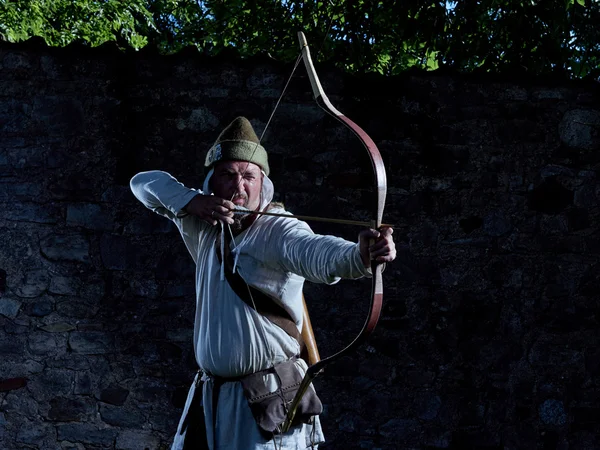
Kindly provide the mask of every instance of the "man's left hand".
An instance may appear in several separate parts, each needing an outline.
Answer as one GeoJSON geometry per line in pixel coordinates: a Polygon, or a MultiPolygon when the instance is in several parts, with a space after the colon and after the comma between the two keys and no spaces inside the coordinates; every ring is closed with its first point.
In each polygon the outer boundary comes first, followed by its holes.
{"type": "Polygon", "coordinates": [[[393,228],[389,227],[383,227],[379,231],[372,229],[363,230],[359,235],[359,246],[362,260],[365,267],[371,267],[371,261],[375,261],[378,263],[385,263],[393,261],[396,256],[395,244],[392,236],[393,232],[393,228]],[[371,241],[375,241],[372,246],[371,241]]]}

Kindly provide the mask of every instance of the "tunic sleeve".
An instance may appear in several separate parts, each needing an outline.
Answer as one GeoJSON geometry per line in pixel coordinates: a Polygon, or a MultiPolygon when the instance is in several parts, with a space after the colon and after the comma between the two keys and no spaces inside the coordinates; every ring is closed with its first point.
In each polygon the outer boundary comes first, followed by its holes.
{"type": "Polygon", "coordinates": [[[197,217],[186,213],[183,209],[196,195],[203,194],[200,191],[188,188],[166,172],[160,171],[148,171],[136,174],[130,181],[130,187],[135,197],[145,206],[156,213],[171,219],[179,229],[187,248],[195,262],[197,261],[199,239],[201,234],[208,226],[197,217]]]}
{"type": "Polygon", "coordinates": [[[304,222],[293,219],[279,219],[284,222],[279,226],[271,228],[271,242],[265,249],[265,260],[269,264],[300,276],[312,282],[334,284],[343,278],[352,279],[371,276],[370,270],[364,267],[361,258],[358,244],[337,237],[314,234],[308,225],[304,222]]]}

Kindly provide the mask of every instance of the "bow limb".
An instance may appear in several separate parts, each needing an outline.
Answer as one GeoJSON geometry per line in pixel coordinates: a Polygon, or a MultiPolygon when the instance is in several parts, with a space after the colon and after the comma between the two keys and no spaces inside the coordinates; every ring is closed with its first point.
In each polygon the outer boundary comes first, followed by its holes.
{"type": "MultiPolygon", "coordinates": [[[[299,32],[298,35],[303,58],[315,99],[322,109],[352,131],[361,142],[367,151],[371,161],[374,174],[374,184],[376,200],[372,213],[371,228],[377,229],[381,226],[387,189],[386,172],[379,150],[373,141],[362,128],[345,116],[332,105],[325,93],[320,82],[312,62],[307,42],[303,32],[299,32]]],[[[330,363],[349,353],[363,343],[376,327],[382,309],[383,297],[382,266],[375,261],[371,261],[372,279],[372,288],[370,309],[366,320],[361,331],[350,344],[340,351],[324,359],[309,367],[295,397],[291,402],[286,419],[281,427],[283,432],[288,431],[292,424],[300,401],[316,376],[330,363]]]]}

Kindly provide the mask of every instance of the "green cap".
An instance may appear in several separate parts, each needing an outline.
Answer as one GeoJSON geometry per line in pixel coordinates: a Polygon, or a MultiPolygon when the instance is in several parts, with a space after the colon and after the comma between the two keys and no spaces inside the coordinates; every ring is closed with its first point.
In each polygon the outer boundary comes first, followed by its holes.
{"type": "Polygon", "coordinates": [[[251,162],[257,165],[269,176],[269,169],[267,152],[260,144],[260,142],[248,119],[240,116],[233,120],[221,133],[214,144],[208,151],[205,162],[205,166],[210,168],[220,161],[246,161],[251,162]]]}

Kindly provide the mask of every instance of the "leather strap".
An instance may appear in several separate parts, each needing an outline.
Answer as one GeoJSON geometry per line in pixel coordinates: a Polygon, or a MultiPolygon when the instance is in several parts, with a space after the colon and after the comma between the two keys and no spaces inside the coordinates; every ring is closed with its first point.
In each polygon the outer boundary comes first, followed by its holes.
{"type": "MultiPolygon", "coordinates": [[[[300,349],[300,357],[306,361],[308,361],[307,349],[304,340],[295,323],[287,311],[277,303],[275,299],[271,297],[267,294],[249,285],[241,276],[238,272],[233,273],[233,259],[230,248],[231,238],[225,232],[225,243],[224,247],[225,259],[224,270],[225,276],[231,288],[242,301],[257,312],[282,329],[299,343],[300,349]]],[[[217,236],[216,254],[220,263],[222,260],[219,245],[221,232],[217,236]]]]}

